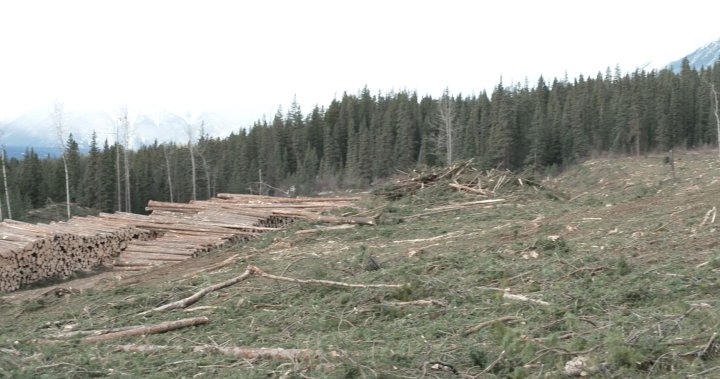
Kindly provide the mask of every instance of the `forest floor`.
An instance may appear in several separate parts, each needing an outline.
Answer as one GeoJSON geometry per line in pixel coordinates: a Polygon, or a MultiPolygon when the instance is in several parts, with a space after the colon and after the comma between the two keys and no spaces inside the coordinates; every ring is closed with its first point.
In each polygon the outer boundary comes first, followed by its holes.
{"type": "Polygon", "coordinates": [[[315,225],[298,221],[287,230],[264,234],[258,239],[198,258],[138,275],[113,272],[0,296],[0,378],[106,377],[200,378],[205,377],[260,378],[539,378],[581,377],[616,378],[720,378],[720,217],[715,218],[720,201],[720,162],[715,151],[675,153],[675,179],[659,155],[645,158],[607,158],[590,160],[544,182],[542,191],[527,185],[496,194],[505,201],[492,204],[470,203],[484,198],[435,185],[394,201],[371,196],[360,204],[367,209],[383,209],[378,225],[296,234],[315,225]],[[93,343],[89,331],[140,325],[148,326],[188,318],[198,325],[156,334],[149,331],[93,343]],[[171,310],[154,309],[224,281],[227,286],[171,310]]]}

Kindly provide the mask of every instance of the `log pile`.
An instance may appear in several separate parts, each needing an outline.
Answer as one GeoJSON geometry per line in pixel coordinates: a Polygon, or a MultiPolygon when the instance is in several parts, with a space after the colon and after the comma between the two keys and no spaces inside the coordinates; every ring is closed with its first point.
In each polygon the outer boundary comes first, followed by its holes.
{"type": "Polygon", "coordinates": [[[113,220],[123,220],[139,227],[160,233],[160,237],[150,242],[140,241],[131,242],[115,261],[115,270],[138,271],[162,264],[182,261],[214,249],[250,239],[265,231],[279,230],[298,218],[325,223],[348,223],[373,225],[375,220],[369,217],[342,217],[322,215],[321,211],[350,206],[359,198],[281,198],[265,196],[230,194],[219,194],[215,199],[186,203],[174,203],[150,201],[145,209],[152,212],[149,216],[126,214],[100,214],[101,217],[113,220]]]}
{"type": "Polygon", "coordinates": [[[55,277],[64,278],[81,271],[91,271],[103,265],[111,266],[114,258],[133,240],[147,240],[155,237],[156,233],[127,224],[112,225],[94,222],[89,218],[72,218],[69,222],[45,224],[32,224],[9,220],[0,223],[0,291],[13,291],[22,286],[55,277]]]}
{"type": "Polygon", "coordinates": [[[97,216],[76,217],[67,222],[44,224],[30,224],[10,220],[0,223],[0,291],[11,291],[26,285],[54,277],[64,278],[81,271],[90,271],[104,265],[123,271],[139,271],[162,264],[183,261],[216,248],[248,240],[265,231],[279,230],[298,218],[323,223],[358,224],[374,224],[375,220],[369,217],[350,217],[328,216],[320,213],[326,210],[352,206],[356,198],[281,198],[247,195],[221,194],[212,199],[187,203],[171,203],[150,201],[146,209],[151,212],[150,216],[119,212],[112,214],[102,213],[97,216]]]}

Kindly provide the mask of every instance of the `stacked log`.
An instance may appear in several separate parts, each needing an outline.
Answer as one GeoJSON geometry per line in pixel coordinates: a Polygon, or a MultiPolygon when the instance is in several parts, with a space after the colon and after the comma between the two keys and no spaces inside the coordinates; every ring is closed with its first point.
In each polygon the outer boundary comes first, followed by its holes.
{"type": "Polygon", "coordinates": [[[45,224],[31,224],[10,220],[0,223],[0,291],[12,291],[26,285],[52,278],[64,278],[79,272],[94,270],[101,266],[111,266],[114,258],[126,247],[129,241],[137,239],[147,240],[154,237],[156,233],[126,224],[111,225],[92,222],[89,218],[75,218],[68,222],[45,224]]]}
{"type": "Polygon", "coordinates": [[[76,217],[67,222],[34,225],[10,220],[0,224],[0,291],[8,291],[52,277],[67,277],[79,271],[89,271],[104,265],[125,271],[138,271],[164,264],[183,261],[217,248],[248,240],[263,232],[277,230],[300,218],[321,223],[356,224],[374,224],[374,219],[366,217],[323,216],[322,211],[344,207],[351,207],[358,198],[281,198],[262,196],[231,194],[219,194],[215,199],[186,203],[173,203],[150,201],[146,209],[151,212],[150,216],[119,212],[112,214],[102,213],[97,216],[76,217]]]}
{"type": "Polygon", "coordinates": [[[115,261],[115,267],[119,270],[141,270],[166,263],[182,261],[214,249],[250,239],[263,232],[281,229],[297,219],[305,219],[317,222],[366,224],[374,224],[374,219],[358,217],[353,218],[326,216],[319,214],[325,210],[352,206],[359,198],[354,197],[338,198],[282,198],[265,196],[232,194],[220,194],[214,199],[184,203],[174,203],[155,201],[150,201],[145,209],[151,212],[150,217],[126,214],[100,214],[104,218],[133,222],[135,226],[157,232],[162,235],[151,243],[131,242],[115,261]]]}

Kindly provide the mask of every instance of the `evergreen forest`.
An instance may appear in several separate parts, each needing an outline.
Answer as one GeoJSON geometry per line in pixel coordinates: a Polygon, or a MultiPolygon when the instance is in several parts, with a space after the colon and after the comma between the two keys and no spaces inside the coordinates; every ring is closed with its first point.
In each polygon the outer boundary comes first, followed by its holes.
{"type": "MultiPolygon", "coordinates": [[[[718,139],[712,85],[720,89],[720,63],[696,71],[685,61],[679,73],[668,70],[624,72],[609,69],[592,77],[546,81],[541,77],[534,83],[504,85],[501,81],[490,93],[452,94],[447,90],[436,98],[410,91],[372,93],[368,88],[335,99],[325,106],[317,106],[304,114],[295,101],[286,112],[281,110],[270,120],[261,120],[224,138],[201,135],[191,143],[152,144],[124,152],[123,146],[94,138],[89,152],[80,154],[77,143],[70,134],[65,147],[71,202],[108,212],[120,210],[143,213],[148,200],[186,202],[194,198],[204,199],[221,192],[270,194],[280,196],[303,195],[338,189],[364,189],[398,172],[473,158],[480,167],[522,170],[545,175],[592,156],[610,154],[639,156],[671,149],[716,146],[718,139]],[[129,184],[125,176],[125,161],[119,153],[128,154],[129,184]]],[[[9,204],[16,216],[28,210],[66,201],[66,191],[63,159],[40,157],[29,147],[23,158],[5,161],[9,204]]],[[[7,211],[6,197],[2,188],[3,209],[7,211]]]]}

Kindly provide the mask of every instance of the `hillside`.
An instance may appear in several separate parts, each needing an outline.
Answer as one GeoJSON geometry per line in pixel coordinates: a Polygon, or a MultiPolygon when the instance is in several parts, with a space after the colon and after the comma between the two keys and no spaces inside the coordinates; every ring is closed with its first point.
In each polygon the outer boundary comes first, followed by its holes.
{"type": "MultiPolygon", "coordinates": [[[[503,173],[486,174],[467,167],[453,172],[467,192],[457,192],[448,177],[426,175],[427,183],[403,181],[384,188],[394,190],[396,201],[372,196],[358,204],[368,214],[381,213],[378,225],[319,231],[310,222],[296,222],[288,230],[263,234],[260,238],[195,259],[140,274],[106,273],[46,287],[11,293],[0,298],[0,377],[72,377],[393,378],[651,377],[709,377],[720,374],[720,340],[716,339],[720,323],[719,280],[720,259],[715,208],[720,204],[720,166],[716,151],[676,152],[675,179],[661,157],[592,159],[540,184],[503,173]],[[162,333],[121,337],[93,343],[89,331],[140,325],[150,326],[183,319],[198,325],[162,333]],[[152,310],[221,283],[226,285],[175,310],[152,310]],[[493,191],[489,197],[468,193],[493,191]],[[479,179],[484,190],[473,191],[479,179]]],[[[362,211],[348,209],[346,215],[362,211]]]]}

